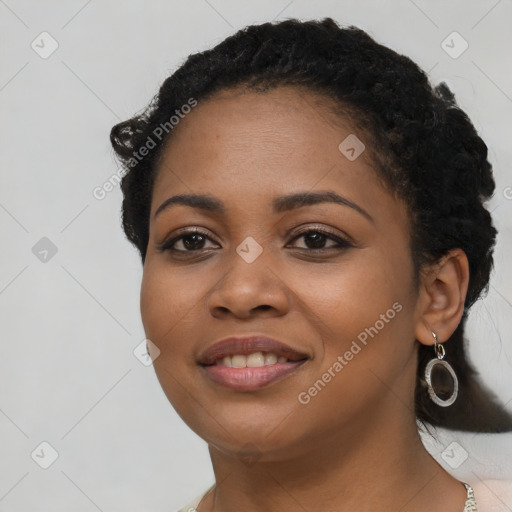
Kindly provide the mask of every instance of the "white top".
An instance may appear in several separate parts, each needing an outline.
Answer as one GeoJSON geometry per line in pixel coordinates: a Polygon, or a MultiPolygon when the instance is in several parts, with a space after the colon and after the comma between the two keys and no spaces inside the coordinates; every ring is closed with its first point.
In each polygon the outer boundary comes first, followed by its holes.
{"type": "MultiPolygon", "coordinates": [[[[478,512],[473,489],[469,484],[462,482],[466,488],[467,492],[467,497],[464,508],[461,512],[478,512]]],[[[197,512],[196,508],[204,497],[214,488],[215,484],[214,484],[200,495],[183,507],[177,512],[197,512]]]]}

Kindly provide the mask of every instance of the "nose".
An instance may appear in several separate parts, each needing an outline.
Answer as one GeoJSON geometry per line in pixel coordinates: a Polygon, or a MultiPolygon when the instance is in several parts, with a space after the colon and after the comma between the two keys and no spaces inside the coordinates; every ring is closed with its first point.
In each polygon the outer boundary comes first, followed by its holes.
{"type": "Polygon", "coordinates": [[[276,317],[284,315],[289,311],[290,295],[277,270],[273,270],[271,264],[271,258],[267,258],[262,255],[251,263],[246,262],[235,252],[227,269],[220,280],[214,286],[207,297],[207,304],[211,315],[217,318],[235,317],[241,319],[246,319],[257,316],[264,317],[276,317]]]}

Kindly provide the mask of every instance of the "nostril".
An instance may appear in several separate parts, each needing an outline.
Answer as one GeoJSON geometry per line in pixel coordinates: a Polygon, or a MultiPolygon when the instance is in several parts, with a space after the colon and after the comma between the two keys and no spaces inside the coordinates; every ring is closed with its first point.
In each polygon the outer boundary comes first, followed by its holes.
{"type": "Polygon", "coordinates": [[[216,307],[215,308],[215,314],[223,316],[226,315],[230,314],[231,311],[230,308],[223,306],[218,306],[216,307]]]}
{"type": "Polygon", "coordinates": [[[258,309],[265,310],[272,309],[272,306],[268,305],[261,305],[254,309],[258,309]]]}

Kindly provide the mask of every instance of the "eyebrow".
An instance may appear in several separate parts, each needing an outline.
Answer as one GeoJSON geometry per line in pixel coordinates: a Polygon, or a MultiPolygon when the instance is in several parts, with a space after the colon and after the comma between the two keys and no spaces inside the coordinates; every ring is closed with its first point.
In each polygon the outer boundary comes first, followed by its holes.
{"type": "Polygon", "coordinates": [[[156,210],[153,218],[156,218],[163,210],[167,209],[173,205],[184,205],[199,209],[216,214],[221,214],[225,213],[225,208],[222,202],[211,196],[200,194],[179,194],[171,197],[165,200],[156,210]]]}
{"type": "MultiPolygon", "coordinates": [[[[291,194],[275,198],[272,203],[274,212],[280,213],[302,207],[325,203],[334,203],[349,207],[361,214],[369,221],[374,222],[373,217],[364,209],[360,206],[344,197],[332,191],[306,192],[308,191],[291,194]]],[[[225,214],[226,208],[222,202],[214,197],[209,195],[199,194],[178,194],[167,199],[156,209],[153,219],[163,211],[174,205],[183,205],[198,209],[215,214],[225,214]]]]}
{"type": "Polygon", "coordinates": [[[275,212],[279,213],[305,206],[314,205],[322,203],[334,203],[349,207],[356,211],[372,222],[374,222],[373,218],[367,211],[357,204],[338,194],[332,191],[320,191],[316,192],[300,192],[276,198],[273,202],[273,207],[275,212]]]}

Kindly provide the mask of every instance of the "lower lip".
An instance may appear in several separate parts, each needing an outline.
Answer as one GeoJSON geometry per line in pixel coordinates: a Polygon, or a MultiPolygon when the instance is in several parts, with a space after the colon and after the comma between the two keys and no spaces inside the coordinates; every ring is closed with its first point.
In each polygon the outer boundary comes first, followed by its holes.
{"type": "Polygon", "coordinates": [[[281,363],[277,363],[260,367],[251,367],[239,368],[216,365],[204,366],[202,367],[210,378],[215,382],[226,387],[239,391],[253,391],[264,387],[289,375],[298,369],[306,361],[302,361],[281,363]]]}

